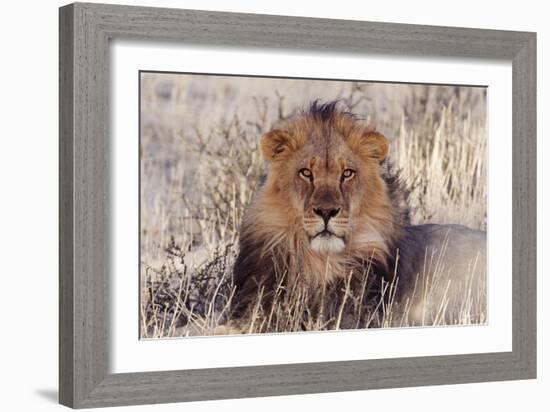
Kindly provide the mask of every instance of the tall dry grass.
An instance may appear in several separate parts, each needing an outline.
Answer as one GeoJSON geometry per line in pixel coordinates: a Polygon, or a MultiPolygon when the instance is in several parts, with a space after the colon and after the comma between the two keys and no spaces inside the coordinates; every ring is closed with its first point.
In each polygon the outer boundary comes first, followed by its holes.
{"type": "MultiPolygon", "coordinates": [[[[275,121],[286,118],[313,99],[329,100],[340,99],[343,106],[370,121],[391,140],[390,158],[411,189],[412,223],[456,223],[482,230],[486,228],[486,185],[485,90],[480,88],[416,85],[157,74],[142,74],[141,87],[141,215],[140,219],[141,241],[141,333],[144,338],[230,333],[229,306],[233,291],[231,273],[238,246],[238,231],[245,208],[260,182],[264,170],[258,147],[259,138],[275,121]]],[[[275,299],[271,308],[256,307],[247,323],[236,326],[249,333],[374,327],[409,326],[413,302],[395,302],[396,284],[384,285],[384,299],[363,299],[368,291],[365,287],[353,288],[345,281],[338,297],[325,295],[330,313],[309,310],[307,291],[298,290],[275,299]]],[[[481,323],[485,321],[483,288],[470,288],[465,274],[464,300],[455,303],[444,294],[421,308],[425,325],[481,323]]],[[[425,270],[421,273],[423,292],[429,298],[432,289],[445,290],[448,269],[441,265],[444,249],[425,258],[425,270]]]]}

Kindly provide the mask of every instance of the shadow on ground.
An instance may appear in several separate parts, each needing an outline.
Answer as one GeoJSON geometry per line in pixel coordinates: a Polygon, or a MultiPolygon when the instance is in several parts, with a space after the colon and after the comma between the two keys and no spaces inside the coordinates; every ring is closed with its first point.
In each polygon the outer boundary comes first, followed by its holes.
{"type": "Polygon", "coordinates": [[[58,390],[56,389],[37,389],[35,392],[36,394],[44,399],[57,404],[58,402],[58,390]]]}

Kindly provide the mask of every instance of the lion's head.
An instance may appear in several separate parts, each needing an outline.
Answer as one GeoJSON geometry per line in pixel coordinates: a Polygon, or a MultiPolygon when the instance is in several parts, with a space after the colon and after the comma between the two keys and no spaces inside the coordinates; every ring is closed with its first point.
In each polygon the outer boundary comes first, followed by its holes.
{"type": "MultiPolygon", "coordinates": [[[[315,102],[310,106],[309,110],[296,117],[281,124],[263,136],[261,142],[262,154],[269,164],[268,178],[262,195],[287,206],[279,209],[293,226],[293,231],[303,231],[303,237],[311,251],[318,254],[340,254],[375,245],[382,249],[386,234],[391,230],[391,211],[385,183],[380,174],[380,164],[387,156],[389,146],[385,137],[349,113],[337,110],[335,103],[320,105],[315,102]]],[[[275,206],[271,211],[264,211],[272,215],[278,214],[275,206]]]]}

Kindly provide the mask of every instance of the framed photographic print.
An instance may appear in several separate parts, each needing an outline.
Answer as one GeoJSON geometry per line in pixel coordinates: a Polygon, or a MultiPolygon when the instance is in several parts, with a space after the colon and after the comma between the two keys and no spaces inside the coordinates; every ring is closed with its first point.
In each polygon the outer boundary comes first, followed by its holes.
{"type": "Polygon", "coordinates": [[[536,374],[535,165],[536,35],[531,33],[76,3],[60,8],[60,402],[76,408],[533,378],[536,374]]]}

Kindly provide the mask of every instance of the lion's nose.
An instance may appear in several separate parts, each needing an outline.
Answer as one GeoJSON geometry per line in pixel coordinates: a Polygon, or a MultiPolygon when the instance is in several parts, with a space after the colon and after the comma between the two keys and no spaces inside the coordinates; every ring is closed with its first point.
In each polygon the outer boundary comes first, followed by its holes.
{"type": "Polygon", "coordinates": [[[331,218],[336,216],[339,212],[341,208],[314,208],[313,210],[315,214],[316,214],[322,218],[326,226],[331,218]]]}

